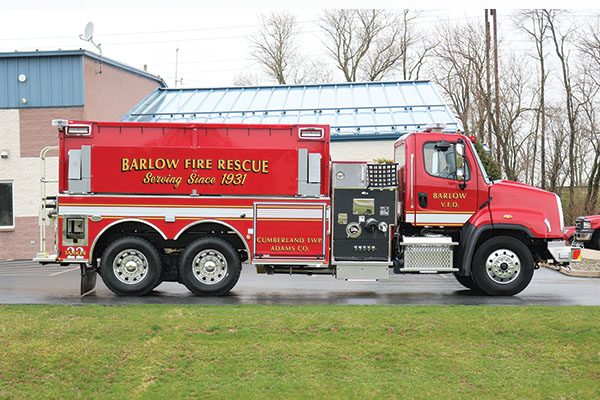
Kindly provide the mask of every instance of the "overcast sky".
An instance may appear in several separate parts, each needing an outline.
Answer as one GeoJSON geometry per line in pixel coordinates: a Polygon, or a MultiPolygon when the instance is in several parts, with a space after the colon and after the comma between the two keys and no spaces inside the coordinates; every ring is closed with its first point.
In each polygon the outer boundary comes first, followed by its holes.
{"type": "MultiPolygon", "coordinates": [[[[149,72],[163,77],[170,87],[174,85],[176,48],[179,48],[178,76],[183,79],[183,86],[220,86],[231,85],[234,78],[241,72],[258,72],[258,65],[250,58],[248,37],[258,28],[260,14],[269,11],[269,2],[251,2],[262,8],[246,8],[250,2],[232,1],[215,3],[211,5],[229,7],[225,9],[203,8],[209,2],[180,0],[162,1],[125,1],[106,0],[90,1],[58,0],[52,1],[30,0],[1,1],[0,51],[13,51],[71,49],[83,48],[97,52],[93,45],[78,39],[88,21],[92,21],[95,26],[94,40],[102,44],[103,55],[141,69],[145,63],[149,72]]],[[[302,34],[302,47],[307,57],[327,57],[319,35],[319,19],[323,9],[313,8],[289,9],[297,16],[302,34]]],[[[436,23],[443,20],[460,21],[482,18],[483,10],[479,8],[445,9],[436,8],[423,11],[421,22],[434,29],[436,23]]],[[[319,2],[303,0],[302,4],[315,7],[319,2]]],[[[365,6],[377,6],[370,2],[365,6]]],[[[398,7],[402,3],[390,3],[398,7]]],[[[463,6],[474,7],[467,3],[463,6]]]]}

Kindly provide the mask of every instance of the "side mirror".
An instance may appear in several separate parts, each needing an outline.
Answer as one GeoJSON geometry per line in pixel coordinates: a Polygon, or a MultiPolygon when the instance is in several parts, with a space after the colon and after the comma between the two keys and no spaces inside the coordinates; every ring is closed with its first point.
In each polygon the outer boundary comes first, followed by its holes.
{"type": "Polygon", "coordinates": [[[465,151],[464,144],[459,142],[455,146],[455,150],[458,156],[463,157],[464,157],[465,151]]]}
{"type": "Polygon", "coordinates": [[[465,167],[466,169],[465,162],[465,146],[464,142],[460,141],[455,145],[456,168],[456,172],[455,176],[457,181],[461,182],[459,185],[460,189],[463,190],[466,188],[466,172],[465,167]]]}

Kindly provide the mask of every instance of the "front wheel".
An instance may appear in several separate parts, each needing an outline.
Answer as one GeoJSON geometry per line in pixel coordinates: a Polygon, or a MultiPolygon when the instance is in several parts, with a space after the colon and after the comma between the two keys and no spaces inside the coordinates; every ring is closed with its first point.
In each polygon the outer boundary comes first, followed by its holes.
{"type": "Polygon", "coordinates": [[[463,286],[471,290],[476,291],[480,291],[480,289],[471,276],[462,276],[458,275],[455,273],[454,275],[457,281],[463,286]]]}
{"type": "Polygon", "coordinates": [[[207,296],[221,296],[227,294],[235,285],[239,278],[241,270],[241,261],[235,249],[225,240],[215,237],[206,237],[197,240],[188,245],[185,249],[180,260],[179,271],[179,275],[182,282],[186,287],[196,295],[207,296]]]}
{"type": "Polygon", "coordinates": [[[510,296],[519,293],[527,287],[533,277],[534,267],[533,257],[529,249],[520,241],[510,236],[500,236],[488,240],[481,245],[475,253],[472,266],[472,276],[474,281],[485,294],[496,296],[510,296]]]}
{"type": "Polygon", "coordinates": [[[593,235],[591,243],[591,248],[595,249],[596,250],[600,250],[600,230],[596,230],[593,235]]]}

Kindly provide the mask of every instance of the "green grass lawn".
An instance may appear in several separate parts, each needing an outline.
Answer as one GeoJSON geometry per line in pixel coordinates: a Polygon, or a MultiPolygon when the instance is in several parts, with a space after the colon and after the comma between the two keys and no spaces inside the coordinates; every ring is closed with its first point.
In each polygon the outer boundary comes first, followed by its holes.
{"type": "Polygon", "coordinates": [[[0,398],[79,398],[134,399],[138,398],[195,399],[233,398],[304,398],[327,399],[333,398],[508,399],[600,399],[600,307],[332,306],[144,306],[0,306],[0,398]]]}

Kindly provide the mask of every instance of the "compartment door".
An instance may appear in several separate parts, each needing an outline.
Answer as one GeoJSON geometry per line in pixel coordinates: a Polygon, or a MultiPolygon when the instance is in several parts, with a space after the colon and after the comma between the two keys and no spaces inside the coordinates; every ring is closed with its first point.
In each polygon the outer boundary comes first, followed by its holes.
{"type": "Polygon", "coordinates": [[[254,204],[254,259],[263,262],[269,259],[312,260],[321,260],[325,258],[326,243],[327,203],[286,203],[266,202],[254,204]]]}

